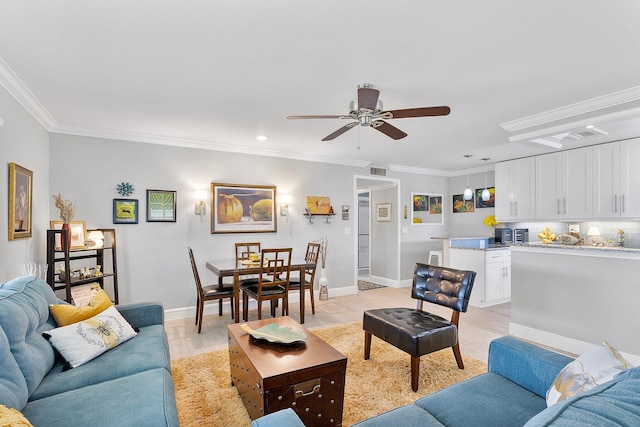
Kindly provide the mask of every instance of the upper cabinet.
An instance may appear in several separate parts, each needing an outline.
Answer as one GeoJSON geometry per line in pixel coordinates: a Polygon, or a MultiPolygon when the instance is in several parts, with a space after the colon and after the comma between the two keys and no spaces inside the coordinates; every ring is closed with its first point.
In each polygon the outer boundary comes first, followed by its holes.
{"type": "Polygon", "coordinates": [[[537,156],[535,160],[536,166],[535,202],[536,210],[536,219],[544,220],[565,219],[592,219],[592,168],[593,162],[592,157],[593,147],[586,147],[578,149],[537,156]]]}
{"type": "Polygon", "coordinates": [[[526,158],[497,163],[495,166],[495,177],[496,197],[495,210],[496,220],[505,222],[528,220],[535,219],[535,207],[536,203],[535,198],[535,157],[526,158]]]}
{"type": "Polygon", "coordinates": [[[600,219],[623,218],[640,218],[640,199],[636,190],[640,187],[640,168],[638,168],[638,159],[640,159],[640,138],[625,141],[593,146],[593,218],[600,219]]]}

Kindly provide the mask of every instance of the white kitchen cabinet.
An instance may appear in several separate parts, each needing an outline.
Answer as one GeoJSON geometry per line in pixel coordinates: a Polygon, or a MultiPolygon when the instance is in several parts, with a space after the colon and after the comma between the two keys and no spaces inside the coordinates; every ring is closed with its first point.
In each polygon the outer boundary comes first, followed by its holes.
{"type": "Polygon", "coordinates": [[[511,291],[511,253],[509,249],[488,250],[466,249],[450,248],[450,267],[458,269],[469,270],[477,272],[470,300],[470,305],[482,307],[503,303],[510,301],[511,291]]]}
{"type": "Polygon", "coordinates": [[[640,168],[638,168],[638,159],[640,159],[640,139],[632,139],[630,140],[599,145],[593,147],[593,219],[640,218],[640,197],[637,190],[640,186],[640,168]]]}
{"type": "Polygon", "coordinates": [[[535,203],[537,220],[574,219],[592,219],[592,181],[593,151],[592,146],[578,149],[537,156],[535,157],[536,166],[535,203]]]}
{"type": "Polygon", "coordinates": [[[496,190],[495,213],[497,221],[509,222],[535,219],[535,157],[519,159],[504,162],[500,162],[495,165],[495,186],[496,190]]]}

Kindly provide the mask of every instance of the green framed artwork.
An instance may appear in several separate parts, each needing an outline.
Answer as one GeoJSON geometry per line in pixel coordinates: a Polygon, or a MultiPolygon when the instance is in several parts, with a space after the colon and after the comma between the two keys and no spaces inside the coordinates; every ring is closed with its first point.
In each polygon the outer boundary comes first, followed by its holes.
{"type": "Polygon", "coordinates": [[[138,224],[138,199],[113,199],[113,224],[138,224]]]}
{"type": "Polygon", "coordinates": [[[151,190],[147,189],[147,213],[146,222],[176,222],[176,198],[177,192],[175,191],[159,190],[151,190]]]}

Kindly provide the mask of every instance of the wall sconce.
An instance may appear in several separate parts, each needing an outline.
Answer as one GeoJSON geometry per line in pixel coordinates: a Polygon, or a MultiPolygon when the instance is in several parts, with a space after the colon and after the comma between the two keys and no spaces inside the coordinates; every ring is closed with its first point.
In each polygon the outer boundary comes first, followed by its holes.
{"type": "Polygon", "coordinates": [[[93,230],[89,232],[87,236],[88,240],[92,242],[94,244],[90,247],[97,248],[102,248],[104,245],[104,235],[102,231],[98,230],[93,230]]]}
{"type": "Polygon", "coordinates": [[[280,215],[286,217],[288,223],[288,207],[292,200],[292,196],[290,195],[283,195],[279,197],[280,205],[280,215]]]}
{"type": "Polygon", "coordinates": [[[203,218],[206,213],[206,199],[208,194],[206,190],[200,190],[196,191],[196,198],[197,200],[195,204],[195,213],[200,216],[200,222],[203,222],[203,218]]]}

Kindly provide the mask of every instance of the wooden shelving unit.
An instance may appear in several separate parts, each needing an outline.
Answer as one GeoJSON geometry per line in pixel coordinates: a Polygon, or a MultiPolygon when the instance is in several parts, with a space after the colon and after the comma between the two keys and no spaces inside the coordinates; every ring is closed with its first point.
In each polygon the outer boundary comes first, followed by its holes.
{"type": "Polygon", "coordinates": [[[96,229],[104,233],[104,246],[100,248],[88,247],[70,249],[67,245],[64,249],[56,246],[56,235],[61,242],[63,230],[47,230],[47,282],[54,291],[65,290],[65,301],[72,302],[71,289],[75,286],[96,282],[104,289],[106,284],[110,284],[113,292],[113,299],[115,304],[119,304],[115,229],[96,229]],[[86,266],[93,275],[97,265],[101,266],[102,274],[81,278],[79,274],[81,268],[86,266]],[[66,273],[64,277],[60,278],[57,271],[62,266],[66,273]]]}

